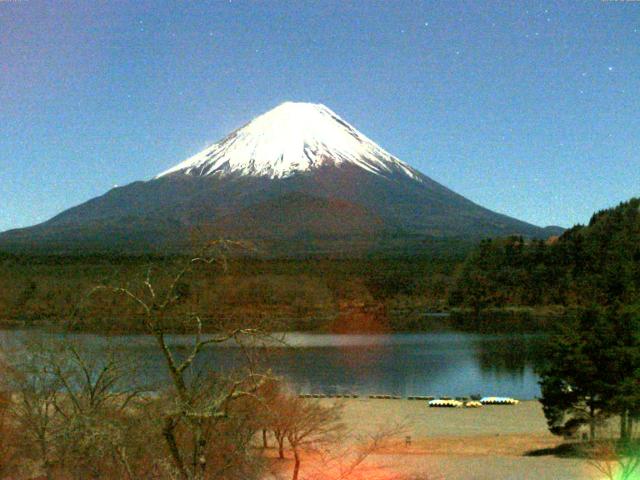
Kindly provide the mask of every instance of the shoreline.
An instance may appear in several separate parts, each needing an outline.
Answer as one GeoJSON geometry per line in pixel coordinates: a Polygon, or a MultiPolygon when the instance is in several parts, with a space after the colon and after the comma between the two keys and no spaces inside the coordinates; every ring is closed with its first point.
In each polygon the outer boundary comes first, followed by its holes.
{"type": "MultiPolygon", "coordinates": [[[[432,333],[444,331],[485,334],[517,333],[526,334],[549,334],[554,332],[558,321],[568,315],[569,307],[554,305],[524,306],[512,305],[484,309],[477,315],[467,308],[453,307],[431,308],[419,302],[409,307],[390,309],[384,317],[377,318],[374,323],[350,324],[343,325],[338,321],[341,314],[346,313],[339,310],[328,310],[322,314],[297,317],[284,309],[272,311],[266,327],[289,333],[293,332],[327,334],[389,334],[432,333]]],[[[89,322],[81,318],[73,320],[56,317],[48,313],[36,316],[26,315],[8,315],[4,311],[4,316],[0,316],[0,329],[40,329],[44,331],[81,333],[109,335],[147,333],[142,323],[116,317],[101,317],[89,322]]],[[[172,324],[168,325],[167,332],[174,334],[187,334],[193,331],[192,325],[185,325],[180,317],[171,320],[172,324]]],[[[211,323],[214,317],[205,317],[203,317],[203,333],[213,333],[217,330],[211,325],[220,325],[217,321],[211,323]]],[[[356,307],[353,312],[358,313],[361,309],[356,307]]],[[[223,312],[222,318],[226,318],[228,312],[223,312]]]]}

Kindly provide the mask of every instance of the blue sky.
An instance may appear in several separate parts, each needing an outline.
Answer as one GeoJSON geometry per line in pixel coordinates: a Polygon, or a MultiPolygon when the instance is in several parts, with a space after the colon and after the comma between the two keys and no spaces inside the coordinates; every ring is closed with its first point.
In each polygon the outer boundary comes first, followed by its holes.
{"type": "Polygon", "coordinates": [[[592,212],[640,194],[640,1],[501,2],[467,1],[271,1],[237,2],[75,1],[0,0],[0,231],[41,222],[65,209],[103,193],[112,187],[151,177],[191,155],[256,116],[286,100],[319,102],[328,106],[384,148],[450,188],[487,207],[539,225],[557,224],[565,226],[587,222],[592,212]]]}

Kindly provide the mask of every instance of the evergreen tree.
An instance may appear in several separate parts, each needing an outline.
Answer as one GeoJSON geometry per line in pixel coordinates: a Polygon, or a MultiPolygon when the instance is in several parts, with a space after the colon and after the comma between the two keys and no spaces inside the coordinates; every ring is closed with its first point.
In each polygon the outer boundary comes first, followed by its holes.
{"type": "Polygon", "coordinates": [[[561,434],[580,424],[589,424],[591,441],[595,439],[596,426],[600,420],[615,415],[620,416],[620,438],[627,441],[632,430],[633,419],[640,413],[640,318],[637,310],[615,306],[607,308],[592,307],[583,311],[565,325],[560,334],[551,338],[546,363],[540,371],[541,401],[550,429],[554,433],[561,434]]]}
{"type": "Polygon", "coordinates": [[[624,307],[617,306],[609,311],[608,320],[612,325],[615,343],[612,349],[613,360],[609,365],[609,377],[612,383],[613,393],[610,404],[610,409],[620,416],[620,438],[625,441],[629,440],[633,429],[633,422],[640,414],[640,307],[624,307]]]}
{"type": "Polygon", "coordinates": [[[545,241],[529,240],[518,237],[483,241],[469,256],[456,276],[449,300],[452,305],[469,307],[476,311],[490,306],[519,305],[535,306],[557,304],[582,307],[592,304],[611,307],[617,304],[629,305],[640,302],[640,198],[635,198],[610,209],[595,213],[587,226],[577,225],[563,233],[561,237],[545,241]]]}
{"type": "Polygon", "coordinates": [[[542,397],[540,399],[551,433],[562,434],[580,424],[589,424],[590,440],[596,438],[596,425],[610,414],[609,399],[613,396],[607,376],[607,363],[610,359],[612,352],[607,349],[607,345],[611,340],[611,330],[598,308],[591,308],[582,312],[572,320],[563,325],[561,333],[550,340],[547,361],[539,371],[542,397]]]}

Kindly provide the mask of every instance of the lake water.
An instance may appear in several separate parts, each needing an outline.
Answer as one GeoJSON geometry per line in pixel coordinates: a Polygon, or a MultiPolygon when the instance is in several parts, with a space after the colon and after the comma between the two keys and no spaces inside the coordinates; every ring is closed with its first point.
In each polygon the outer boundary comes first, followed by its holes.
{"type": "MultiPolygon", "coordinates": [[[[492,335],[451,332],[435,333],[374,335],[344,335],[289,333],[266,348],[243,349],[230,344],[205,348],[196,367],[231,370],[244,364],[248,351],[263,364],[284,377],[302,393],[341,393],[442,396],[492,395],[511,396],[521,399],[532,399],[540,394],[534,367],[542,360],[544,336],[519,334],[509,335],[492,335]]],[[[79,344],[97,359],[107,350],[115,350],[126,356],[137,370],[135,378],[147,384],[156,385],[166,380],[166,372],[153,338],[142,335],[106,336],[87,334],[46,334],[23,330],[0,331],[0,342],[11,348],[32,337],[51,343],[70,341],[79,344]]],[[[178,355],[186,353],[191,337],[177,335],[168,337],[178,355]]]]}

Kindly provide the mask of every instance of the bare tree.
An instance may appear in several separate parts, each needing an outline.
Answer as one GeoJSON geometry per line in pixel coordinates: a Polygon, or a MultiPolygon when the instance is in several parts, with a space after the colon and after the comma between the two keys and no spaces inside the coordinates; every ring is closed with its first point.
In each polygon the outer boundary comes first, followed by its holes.
{"type": "Polygon", "coordinates": [[[342,405],[336,404],[327,407],[315,402],[310,402],[306,399],[294,397],[291,407],[292,421],[287,431],[287,438],[294,455],[294,467],[292,480],[298,480],[302,451],[305,446],[311,449],[318,445],[339,441],[339,434],[343,427],[340,421],[342,405]]]}
{"type": "MultiPolygon", "coordinates": [[[[0,479],[12,473],[16,465],[16,446],[14,442],[15,436],[15,427],[10,417],[12,399],[8,385],[0,385],[0,435],[1,441],[0,454],[0,479]]],[[[0,360],[0,378],[6,379],[9,373],[9,369],[4,361],[0,360]]]]}
{"type": "MultiPolygon", "coordinates": [[[[339,441],[322,444],[316,450],[317,454],[309,465],[308,472],[305,477],[306,480],[347,480],[353,478],[363,478],[362,473],[370,464],[371,457],[397,440],[406,430],[403,424],[392,424],[390,425],[381,425],[369,432],[357,434],[345,430],[340,436],[339,441]]],[[[399,480],[403,477],[388,471],[380,466],[375,466],[382,471],[375,478],[381,480],[399,480]]],[[[365,477],[374,480],[372,472],[367,470],[365,477]]]]}
{"type": "Polygon", "coordinates": [[[121,477],[133,480],[135,476],[131,457],[137,458],[143,455],[144,444],[136,445],[129,441],[132,435],[136,420],[127,410],[132,404],[146,403],[140,392],[130,381],[133,372],[127,361],[110,352],[103,358],[85,352],[78,346],[66,343],[50,363],[51,370],[59,382],[62,395],[58,397],[55,405],[57,414],[61,417],[65,427],[61,432],[65,435],[58,443],[65,448],[64,459],[68,470],[78,478],[86,478],[91,472],[95,478],[103,477],[105,460],[109,459],[115,470],[121,477]]]}
{"type": "Polygon", "coordinates": [[[286,391],[280,380],[272,380],[264,385],[260,393],[259,414],[262,425],[263,444],[263,448],[267,448],[267,431],[273,432],[272,433],[277,445],[279,459],[285,459],[285,444],[288,431],[292,420],[290,416],[290,405],[291,393],[286,391]]]}
{"type": "MultiPolygon", "coordinates": [[[[304,479],[311,480],[345,480],[355,477],[369,458],[406,430],[403,425],[382,425],[366,433],[354,434],[348,430],[342,422],[344,403],[313,399],[296,395],[280,381],[272,381],[265,392],[261,392],[261,422],[272,432],[277,444],[279,458],[284,460],[287,443],[293,455],[292,480],[300,480],[303,456],[308,456],[304,479]]],[[[387,473],[385,480],[391,480],[387,473]]]]}
{"type": "Polygon", "coordinates": [[[221,241],[212,242],[199,256],[189,260],[171,277],[166,288],[161,288],[152,281],[150,268],[138,288],[101,285],[92,290],[91,296],[105,290],[123,296],[138,307],[145,330],[153,336],[162,355],[171,381],[171,389],[167,392],[166,407],[160,412],[163,438],[177,476],[184,480],[196,480],[213,477],[207,465],[207,456],[212,438],[221,420],[228,418],[231,404],[234,400],[255,394],[266,377],[249,369],[243,377],[221,382],[217,379],[213,388],[199,376],[194,374],[194,362],[207,346],[233,341],[241,343],[243,336],[254,336],[262,334],[255,328],[236,328],[229,331],[223,330],[214,334],[204,335],[202,320],[198,314],[191,312],[184,313],[192,324],[195,331],[194,340],[186,355],[177,355],[166,338],[170,328],[169,322],[189,289],[188,281],[198,266],[217,265],[226,270],[227,264],[227,254],[232,248],[245,246],[237,242],[221,241]]]}
{"type": "Polygon", "coordinates": [[[254,415],[258,423],[262,438],[262,448],[265,449],[269,448],[268,437],[270,432],[273,434],[279,449],[279,458],[284,459],[284,441],[286,440],[280,414],[282,410],[277,407],[283,394],[282,387],[282,381],[274,377],[264,382],[257,393],[253,406],[254,415]]]}
{"type": "Polygon", "coordinates": [[[63,426],[60,421],[56,411],[56,404],[58,400],[60,385],[59,381],[52,372],[42,353],[30,352],[27,356],[27,361],[18,366],[14,365],[10,367],[8,379],[14,392],[15,399],[10,406],[11,419],[15,424],[20,435],[17,441],[19,449],[23,458],[31,459],[36,462],[48,480],[52,480],[57,457],[56,452],[57,439],[63,426]]]}
{"type": "Polygon", "coordinates": [[[272,432],[277,444],[279,459],[285,459],[285,446],[288,442],[294,457],[294,463],[293,480],[298,479],[303,449],[315,451],[320,445],[336,441],[344,429],[341,421],[342,404],[336,403],[325,406],[316,400],[301,397],[285,387],[281,380],[273,380],[265,385],[261,393],[259,414],[262,427],[272,432]]]}
{"type": "Polygon", "coordinates": [[[123,413],[133,399],[138,397],[138,391],[130,390],[125,380],[124,364],[114,358],[88,360],[74,344],[67,343],[57,348],[43,341],[27,343],[20,355],[23,359],[10,367],[7,384],[14,394],[8,408],[17,431],[17,443],[24,457],[33,459],[48,479],[61,475],[65,478],[98,478],[105,475],[106,459],[111,457],[114,461],[109,469],[111,474],[132,480],[134,476],[126,451],[126,431],[130,423],[123,413]]]}

